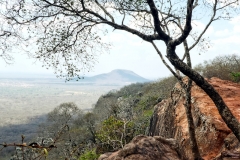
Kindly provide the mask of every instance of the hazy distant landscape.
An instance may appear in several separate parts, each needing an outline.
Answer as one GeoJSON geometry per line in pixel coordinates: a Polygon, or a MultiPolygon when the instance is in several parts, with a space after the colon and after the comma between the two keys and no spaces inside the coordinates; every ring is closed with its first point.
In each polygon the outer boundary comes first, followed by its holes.
{"type": "Polygon", "coordinates": [[[63,79],[51,78],[38,78],[40,79],[32,78],[0,78],[0,108],[1,112],[0,121],[0,141],[14,141],[20,139],[20,134],[30,135],[37,131],[36,130],[39,124],[44,121],[46,114],[62,103],[67,102],[74,102],[81,110],[86,111],[90,110],[97,101],[100,96],[112,90],[118,89],[125,85],[139,81],[144,81],[147,80],[137,75],[133,72],[125,70],[115,70],[111,72],[93,77],[89,77],[89,81],[86,80],[72,81],[65,83],[63,79]],[[100,83],[105,81],[107,83],[100,83]]]}
{"type": "Polygon", "coordinates": [[[78,83],[66,83],[59,81],[55,81],[51,79],[38,80],[30,79],[0,79],[0,108],[1,112],[0,121],[0,142],[15,142],[20,140],[21,134],[25,135],[27,140],[31,139],[31,136],[35,134],[39,125],[45,120],[45,115],[51,111],[57,106],[65,102],[72,102],[76,103],[78,107],[84,111],[90,110],[92,106],[98,99],[101,95],[111,90],[120,88],[120,85],[111,86],[97,85],[86,85],[78,83]]]}
{"type": "Polygon", "coordinates": [[[45,79],[45,82],[36,80],[22,79],[0,79],[0,109],[2,114],[0,118],[0,126],[5,126],[11,124],[20,124],[24,123],[29,120],[39,118],[37,117],[49,112],[58,105],[64,102],[73,102],[77,104],[82,110],[89,110],[92,106],[102,94],[107,92],[113,89],[117,89],[121,86],[116,86],[92,85],[85,85],[78,83],[68,83],[52,82],[51,79],[45,79]]]}

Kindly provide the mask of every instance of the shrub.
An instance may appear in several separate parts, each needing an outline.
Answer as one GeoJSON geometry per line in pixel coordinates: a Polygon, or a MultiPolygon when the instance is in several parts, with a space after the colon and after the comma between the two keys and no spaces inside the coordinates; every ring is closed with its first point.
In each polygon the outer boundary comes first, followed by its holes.
{"type": "Polygon", "coordinates": [[[234,82],[239,82],[240,80],[240,72],[231,72],[231,75],[234,82]]]}
{"type": "Polygon", "coordinates": [[[83,153],[79,158],[79,160],[97,160],[100,155],[96,153],[95,149],[93,150],[88,150],[83,153]]]}
{"type": "Polygon", "coordinates": [[[207,78],[217,77],[221,79],[226,80],[237,82],[240,82],[240,78],[239,78],[238,74],[240,70],[240,57],[234,54],[232,55],[219,56],[209,61],[205,61],[204,63],[196,65],[195,70],[197,70],[203,76],[207,78]]]}

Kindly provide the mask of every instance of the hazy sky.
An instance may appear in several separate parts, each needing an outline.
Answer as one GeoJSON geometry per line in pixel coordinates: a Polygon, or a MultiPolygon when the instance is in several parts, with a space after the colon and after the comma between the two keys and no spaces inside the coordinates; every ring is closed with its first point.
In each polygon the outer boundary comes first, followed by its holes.
{"type": "MultiPolygon", "coordinates": [[[[114,31],[109,33],[104,39],[112,42],[112,48],[108,54],[101,54],[98,58],[98,62],[90,73],[85,75],[93,75],[110,72],[115,69],[124,69],[131,70],[143,77],[150,79],[156,79],[170,75],[170,73],[162,63],[159,57],[153,48],[150,44],[143,41],[138,37],[128,33],[122,31],[118,31],[114,31]]],[[[230,21],[219,21],[215,22],[209,29],[205,37],[208,36],[211,40],[212,45],[207,52],[201,54],[197,47],[196,49],[192,50],[191,54],[193,65],[203,62],[205,60],[212,59],[217,56],[221,55],[232,54],[239,54],[240,38],[240,16],[230,21]]],[[[0,77],[35,77],[41,75],[46,75],[51,77],[55,77],[52,70],[48,70],[41,67],[43,65],[41,63],[29,58],[25,55],[20,52],[13,54],[15,61],[12,65],[6,65],[3,60],[0,59],[0,77]]],[[[195,28],[198,30],[202,30],[204,25],[199,22],[195,22],[193,26],[195,28]]],[[[165,56],[165,50],[164,45],[158,44],[160,47],[161,51],[165,56]]],[[[182,52],[180,48],[177,52],[182,52]]]]}

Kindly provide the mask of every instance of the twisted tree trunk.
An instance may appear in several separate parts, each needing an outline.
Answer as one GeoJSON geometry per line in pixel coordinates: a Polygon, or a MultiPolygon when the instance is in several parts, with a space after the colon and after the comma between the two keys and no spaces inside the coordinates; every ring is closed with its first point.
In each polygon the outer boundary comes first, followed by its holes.
{"type": "Polygon", "coordinates": [[[230,111],[228,107],[225,103],[222,98],[219,94],[213,87],[213,86],[206,81],[200,74],[193,70],[188,66],[176,55],[175,50],[176,49],[174,45],[168,44],[167,47],[167,57],[173,66],[180,70],[180,71],[194,81],[199,87],[203,89],[212,100],[216,106],[219,112],[219,113],[226,124],[232,131],[238,140],[240,141],[240,125],[238,121],[233,115],[231,111],[230,111]]]}

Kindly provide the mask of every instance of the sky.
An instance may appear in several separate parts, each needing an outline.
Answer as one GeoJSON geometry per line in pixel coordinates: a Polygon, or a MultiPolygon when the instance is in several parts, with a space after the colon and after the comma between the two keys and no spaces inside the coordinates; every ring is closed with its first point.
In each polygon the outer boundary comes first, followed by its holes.
{"type": "MultiPolygon", "coordinates": [[[[108,53],[98,55],[97,59],[98,61],[93,69],[88,73],[84,76],[91,76],[103,73],[107,73],[115,69],[123,69],[130,70],[143,77],[148,79],[155,80],[171,75],[170,73],[162,63],[158,55],[150,44],[131,34],[121,31],[111,31],[104,39],[110,41],[112,44],[112,46],[108,53]]],[[[217,56],[223,55],[234,54],[239,54],[240,38],[240,15],[229,21],[218,21],[214,22],[209,29],[205,36],[210,38],[211,42],[211,46],[207,52],[200,52],[198,47],[191,51],[193,66],[203,62],[204,60],[208,60],[212,59],[217,56]]],[[[42,64],[34,59],[30,58],[26,55],[20,52],[12,53],[15,59],[13,64],[8,65],[0,58],[0,78],[21,78],[50,77],[56,77],[53,72],[53,70],[49,70],[42,68],[42,64]]],[[[200,22],[195,22],[193,27],[198,30],[202,30],[204,25],[200,22]]],[[[157,43],[164,56],[165,54],[165,48],[163,44],[157,43]]],[[[181,47],[177,48],[177,53],[182,52],[181,47]]]]}

